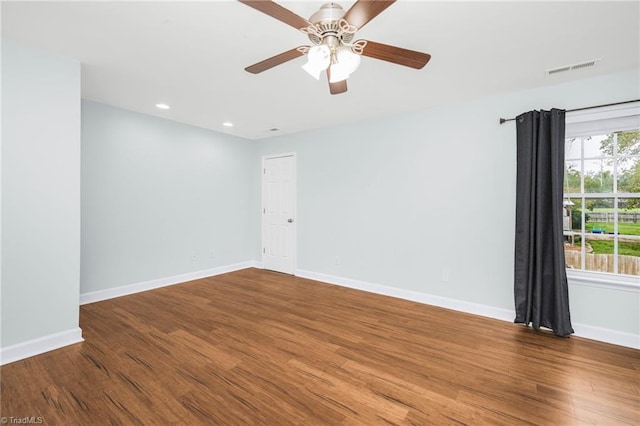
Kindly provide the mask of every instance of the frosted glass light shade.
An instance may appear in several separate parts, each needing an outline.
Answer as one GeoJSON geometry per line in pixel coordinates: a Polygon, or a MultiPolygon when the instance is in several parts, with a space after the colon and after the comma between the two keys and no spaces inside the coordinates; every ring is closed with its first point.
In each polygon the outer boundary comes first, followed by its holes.
{"type": "Polygon", "coordinates": [[[353,53],[350,49],[342,47],[338,51],[336,55],[336,62],[331,65],[330,79],[330,83],[333,83],[345,80],[359,67],[361,59],[360,55],[353,53]]]}
{"type": "Polygon", "coordinates": [[[331,52],[328,46],[324,45],[317,46],[313,46],[307,54],[307,63],[301,67],[318,81],[321,73],[330,65],[331,59],[331,52]]]}

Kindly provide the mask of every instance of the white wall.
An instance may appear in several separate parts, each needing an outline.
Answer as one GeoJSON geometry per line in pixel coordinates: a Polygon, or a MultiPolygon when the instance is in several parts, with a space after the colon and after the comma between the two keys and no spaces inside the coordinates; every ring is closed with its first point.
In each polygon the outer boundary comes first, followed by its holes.
{"type": "Polygon", "coordinates": [[[66,343],[79,340],[78,315],[80,251],[80,66],[78,62],[53,56],[19,46],[10,40],[2,39],[2,261],[1,344],[3,357],[11,358],[8,349],[51,336],[66,335],[66,343]]]}
{"type": "Polygon", "coordinates": [[[215,132],[83,100],[82,105],[82,256],[81,293],[85,294],[240,263],[254,259],[259,237],[259,228],[251,219],[259,207],[258,168],[253,167],[254,150],[253,142],[215,132]]]}
{"type": "MultiPolygon", "coordinates": [[[[257,144],[262,155],[296,151],[298,164],[298,268],[303,275],[311,273],[381,285],[410,294],[422,294],[484,306],[502,313],[513,311],[513,277],[516,156],[515,127],[513,122],[499,126],[498,117],[512,117],[530,109],[571,108],[640,98],[638,70],[437,108],[406,115],[350,124],[333,128],[274,138],[257,144]]],[[[570,297],[574,326],[585,335],[599,327],[640,343],[640,293],[570,284],[570,297]]]]}

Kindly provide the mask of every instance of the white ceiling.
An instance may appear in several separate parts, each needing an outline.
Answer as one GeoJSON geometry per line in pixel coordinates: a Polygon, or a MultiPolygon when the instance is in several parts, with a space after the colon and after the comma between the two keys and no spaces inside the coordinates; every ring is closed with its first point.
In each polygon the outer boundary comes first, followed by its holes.
{"type": "MultiPolygon", "coordinates": [[[[356,37],[430,53],[433,59],[420,71],[364,57],[361,66],[348,81],[349,91],[345,94],[330,96],[326,80],[316,81],[299,67],[306,61],[302,57],[255,76],[244,71],[244,67],[308,42],[304,34],[237,1],[195,2],[2,2],[2,34],[28,45],[81,61],[83,98],[247,138],[256,139],[432,107],[488,95],[552,84],[640,67],[640,1],[617,2],[467,2],[399,1],[360,30],[356,37]],[[545,70],[598,58],[602,59],[596,67],[546,77],[545,70]],[[160,101],[171,105],[171,109],[163,112],[153,106],[160,101]],[[221,126],[224,120],[236,124],[232,129],[221,126]]],[[[325,2],[301,1],[280,3],[306,19],[325,2]]],[[[338,3],[347,9],[354,1],[343,1],[338,3]]]]}

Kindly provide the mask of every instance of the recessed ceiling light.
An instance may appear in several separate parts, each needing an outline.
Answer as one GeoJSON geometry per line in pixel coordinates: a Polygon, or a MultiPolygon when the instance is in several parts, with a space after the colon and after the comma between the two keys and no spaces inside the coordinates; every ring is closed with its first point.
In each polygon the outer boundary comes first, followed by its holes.
{"type": "Polygon", "coordinates": [[[226,127],[233,127],[233,123],[229,122],[223,122],[222,125],[226,127]]]}
{"type": "Polygon", "coordinates": [[[161,109],[166,110],[170,109],[170,106],[166,104],[162,103],[159,103],[155,105],[158,109],[161,109]]]}

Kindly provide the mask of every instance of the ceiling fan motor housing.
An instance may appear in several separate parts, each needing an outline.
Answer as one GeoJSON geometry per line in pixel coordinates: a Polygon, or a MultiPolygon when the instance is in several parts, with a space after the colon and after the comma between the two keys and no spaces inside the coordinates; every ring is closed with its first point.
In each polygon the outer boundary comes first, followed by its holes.
{"type": "Polygon", "coordinates": [[[337,21],[344,16],[346,12],[344,10],[339,4],[335,3],[326,3],[316,12],[309,18],[309,21],[314,24],[326,23],[334,21],[337,21]]]}
{"type": "Polygon", "coordinates": [[[312,43],[318,45],[322,43],[324,38],[328,36],[338,37],[344,43],[348,43],[353,39],[354,35],[353,33],[343,33],[339,34],[339,22],[346,13],[342,7],[336,3],[326,3],[308,19],[317,29],[317,34],[312,33],[308,33],[308,36],[312,43]]]}

